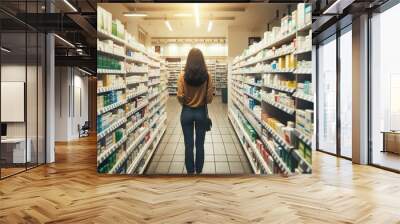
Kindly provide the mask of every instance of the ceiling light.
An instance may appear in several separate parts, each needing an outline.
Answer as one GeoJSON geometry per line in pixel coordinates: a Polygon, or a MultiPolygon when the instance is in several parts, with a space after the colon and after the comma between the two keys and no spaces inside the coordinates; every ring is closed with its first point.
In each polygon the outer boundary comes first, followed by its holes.
{"type": "Polygon", "coordinates": [[[172,31],[172,28],[170,22],[167,20],[165,20],[165,24],[169,30],[170,31],[172,31]]]}
{"type": "Polygon", "coordinates": [[[143,13],[130,12],[126,12],[122,14],[124,14],[124,16],[131,17],[145,17],[148,15],[143,13]]]}
{"type": "Polygon", "coordinates": [[[63,42],[71,47],[75,48],[75,45],[74,45],[65,39],[60,36],[56,34],[53,35],[59,39],[59,40],[63,41],[63,42]]]}
{"type": "Polygon", "coordinates": [[[178,13],[173,16],[177,17],[192,17],[192,14],[190,13],[178,13]]]}
{"type": "Polygon", "coordinates": [[[93,75],[87,71],[84,70],[78,67],[78,71],[79,70],[84,73],[88,75],[93,75]]]}
{"type": "Polygon", "coordinates": [[[2,52],[3,51],[7,53],[10,53],[12,51],[6,48],[2,47],[0,48],[2,52]]]}
{"type": "Polygon", "coordinates": [[[68,5],[73,11],[78,12],[78,11],[68,0],[64,0],[64,3],[68,5]]]}
{"type": "Polygon", "coordinates": [[[209,33],[212,29],[213,25],[213,21],[210,20],[208,24],[208,29],[207,29],[209,33]]]}
{"type": "Polygon", "coordinates": [[[354,2],[354,0],[337,0],[326,9],[323,13],[325,15],[334,14],[332,15],[342,14],[344,9],[354,2]]]}
{"type": "Polygon", "coordinates": [[[195,3],[194,6],[194,12],[196,19],[195,17],[196,21],[196,26],[199,27],[200,25],[200,20],[199,11],[199,7],[198,3],[195,3]]]}

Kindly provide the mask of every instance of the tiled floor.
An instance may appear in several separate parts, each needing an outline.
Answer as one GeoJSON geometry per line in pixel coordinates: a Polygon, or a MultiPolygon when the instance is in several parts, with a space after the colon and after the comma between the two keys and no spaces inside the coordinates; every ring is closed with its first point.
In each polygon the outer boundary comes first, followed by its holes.
{"type": "MultiPolygon", "coordinates": [[[[250,166],[241,146],[228,119],[227,112],[227,104],[223,104],[220,97],[215,97],[213,102],[209,107],[210,116],[213,121],[213,126],[211,131],[206,133],[205,148],[205,161],[203,171],[204,174],[252,174],[250,166]]],[[[186,174],[184,163],[184,141],[179,119],[181,107],[177,101],[175,96],[170,96],[167,105],[167,119],[168,125],[167,130],[157,149],[147,170],[146,174],[186,174]]]]}

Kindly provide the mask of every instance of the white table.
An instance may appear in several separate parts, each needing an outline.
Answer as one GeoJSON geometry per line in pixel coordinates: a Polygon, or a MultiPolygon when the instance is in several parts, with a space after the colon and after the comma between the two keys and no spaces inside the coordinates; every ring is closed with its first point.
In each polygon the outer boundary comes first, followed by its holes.
{"type": "Polygon", "coordinates": [[[31,162],[31,148],[32,142],[30,138],[27,138],[26,141],[28,143],[25,152],[25,138],[4,138],[6,139],[1,139],[2,151],[9,150],[10,148],[8,147],[12,147],[12,163],[22,163],[31,162]],[[6,149],[3,148],[5,147],[6,149]]]}

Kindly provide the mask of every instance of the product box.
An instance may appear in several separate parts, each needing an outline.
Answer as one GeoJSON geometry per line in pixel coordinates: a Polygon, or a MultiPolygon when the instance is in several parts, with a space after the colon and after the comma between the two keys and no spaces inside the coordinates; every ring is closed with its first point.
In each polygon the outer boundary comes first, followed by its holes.
{"type": "Polygon", "coordinates": [[[100,7],[97,7],[97,26],[99,30],[104,30],[104,24],[103,11],[104,9],[100,7]]]}
{"type": "Polygon", "coordinates": [[[290,28],[289,27],[290,31],[290,32],[295,31],[297,28],[297,10],[294,10],[291,15],[291,19],[290,28]]]}
{"type": "Polygon", "coordinates": [[[289,18],[290,17],[286,16],[282,18],[281,21],[281,27],[280,32],[281,36],[285,36],[288,32],[288,23],[289,18]]]}
{"type": "Polygon", "coordinates": [[[297,29],[304,27],[305,23],[305,4],[301,3],[297,5],[297,29]]]}
{"type": "Polygon", "coordinates": [[[312,8],[311,4],[305,4],[305,24],[307,24],[307,25],[312,23],[312,8]]]}

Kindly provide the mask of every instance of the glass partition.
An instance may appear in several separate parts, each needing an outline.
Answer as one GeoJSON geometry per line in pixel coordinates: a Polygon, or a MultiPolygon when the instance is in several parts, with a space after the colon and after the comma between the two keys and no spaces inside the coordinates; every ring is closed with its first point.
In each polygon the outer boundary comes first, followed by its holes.
{"type": "Polygon", "coordinates": [[[28,2],[26,1],[0,1],[0,45],[1,49],[0,64],[0,102],[1,139],[0,150],[0,179],[4,178],[37,166],[45,162],[45,66],[45,35],[18,19],[23,17],[25,12],[32,13],[40,13],[43,9],[43,1],[28,2]]]}
{"type": "Polygon", "coordinates": [[[340,155],[348,158],[352,158],[352,38],[351,25],[342,31],[340,38],[340,78],[340,155]]]}
{"type": "Polygon", "coordinates": [[[337,141],[336,104],[336,98],[337,92],[336,85],[337,81],[336,60],[336,36],[332,36],[324,42],[319,45],[318,50],[318,121],[318,150],[325,151],[331,153],[336,154],[337,144],[336,139],[337,141]]]}
{"type": "Polygon", "coordinates": [[[374,15],[371,20],[371,39],[372,43],[371,50],[372,69],[370,82],[371,90],[370,105],[371,103],[370,119],[371,123],[370,127],[371,147],[371,160],[372,164],[387,168],[394,170],[400,171],[400,100],[398,99],[400,94],[400,69],[397,55],[400,50],[400,45],[397,43],[400,38],[400,32],[396,28],[400,19],[400,3],[379,14],[374,15]]]}

